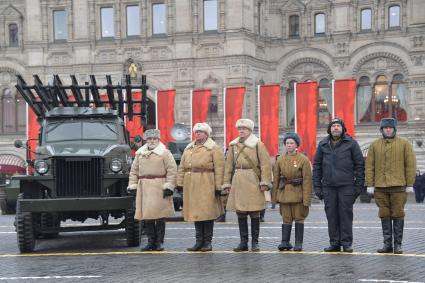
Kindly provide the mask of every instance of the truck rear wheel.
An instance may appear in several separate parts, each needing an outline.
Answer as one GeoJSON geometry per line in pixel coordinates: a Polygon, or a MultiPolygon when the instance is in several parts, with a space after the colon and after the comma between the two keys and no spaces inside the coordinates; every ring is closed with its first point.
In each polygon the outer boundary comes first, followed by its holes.
{"type": "Polygon", "coordinates": [[[130,247],[135,247],[140,245],[140,223],[138,220],[134,219],[134,210],[132,209],[128,209],[126,210],[125,223],[125,229],[126,233],[127,245],[130,247]]]}

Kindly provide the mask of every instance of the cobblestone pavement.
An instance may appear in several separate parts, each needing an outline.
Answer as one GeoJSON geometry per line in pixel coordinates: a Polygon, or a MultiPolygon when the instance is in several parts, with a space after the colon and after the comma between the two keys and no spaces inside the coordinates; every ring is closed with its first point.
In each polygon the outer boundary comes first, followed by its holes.
{"type": "MultiPolygon", "coordinates": [[[[194,244],[194,224],[181,222],[167,222],[165,245],[167,252],[141,253],[138,248],[127,248],[123,231],[63,233],[58,239],[37,241],[36,251],[32,254],[19,254],[13,224],[14,216],[8,215],[0,216],[0,282],[159,282],[169,281],[178,282],[250,282],[425,282],[425,205],[410,203],[406,206],[405,230],[403,244],[404,255],[382,255],[375,252],[382,244],[382,233],[375,204],[356,203],[354,215],[354,254],[339,253],[329,254],[323,253],[323,248],[328,246],[327,225],[322,203],[313,205],[305,224],[304,252],[300,253],[290,252],[277,252],[277,246],[281,239],[281,220],[278,209],[267,209],[266,222],[261,224],[260,241],[261,253],[235,253],[231,250],[239,243],[239,233],[234,212],[228,215],[228,222],[215,225],[213,244],[214,251],[209,253],[186,253],[186,248],[194,244]]],[[[143,237],[142,244],[147,240],[143,237]]],[[[65,225],[74,225],[70,222],[65,225]]]]}

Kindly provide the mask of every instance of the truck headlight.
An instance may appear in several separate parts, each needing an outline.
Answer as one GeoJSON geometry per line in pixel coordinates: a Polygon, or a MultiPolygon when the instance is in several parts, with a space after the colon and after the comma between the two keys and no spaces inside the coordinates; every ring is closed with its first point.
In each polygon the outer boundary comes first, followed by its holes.
{"type": "Polygon", "coordinates": [[[38,173],[42,175],[46,174],[48,172],[49,168],[49,167],[46,161],[44,160],[37,160],[34,165],[37,172],[38,173]]]}
{"type": "Polygon", "coordinates": [[[121,171],[122,169],[122,164],[121,160],[117,159],[114,159],[111,161],[110,168],[114,173],[117,173],[121,171]]]}

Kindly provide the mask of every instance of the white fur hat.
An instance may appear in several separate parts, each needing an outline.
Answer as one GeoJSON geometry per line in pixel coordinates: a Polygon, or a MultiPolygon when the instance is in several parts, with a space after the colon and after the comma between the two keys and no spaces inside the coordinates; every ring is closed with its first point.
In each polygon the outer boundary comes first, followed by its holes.
{"type": "Polygon", "coordinates": [[[160,139],[160,130],[156,129],[149,129],[144,132],[143,139],[146,140],[149,138],[155,138],[160,139]]]}
{"type": "Polygon", "coordinates": [[[240,119],[238,120],[237,120],[236,124],[236,128],[243,127],[250,129],[252,132],[254,128],[254,122],[250,119],[240,119]]]}
{"type": "Polygon", "coordinates": [[[193,132],[199,131],[203,131],[204,132],[209,136],[211,135],[212,131],[211,127],[206,123],[196,123],[193,128],[193,132]]]}

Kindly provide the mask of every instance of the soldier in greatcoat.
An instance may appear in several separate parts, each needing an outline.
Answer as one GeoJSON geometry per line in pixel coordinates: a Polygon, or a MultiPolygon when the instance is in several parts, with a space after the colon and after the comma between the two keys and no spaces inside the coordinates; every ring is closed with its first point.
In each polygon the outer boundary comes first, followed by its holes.
{"type": "Polygon", "coordinates": [[[368,192],[374,193],[375,202],[379,208],[379,216],[381,220],[384,242],[383,248],[377,250],[378,253],[390,253],[401,254],[403,249],[401,249],[404,225],[404,219],[405,213],[404,209],[407,199],[407,195],[406,190],[413,192],[413,185],[415,180],[416,160],[412,145],[405,139],[396,136],[396,130],[397,120],[390,118],[383,118],[380,123],[380,131],[383,137],[372,142],[368,150],[366,165],[366,183],[368,187],[368,192]],[[394,247],[393,244],[393,235],[394,237],[394,247]]]}
{"type": "Polygon", "coordinates": [[[304,228],[304,220],[308,215],[311,202],[312,186],[312,172],[309,159],[304,155],[296,151],[301,142],[300,138],[298,134],[289,132],[285,135],[283,140],[286,148],[286,153],[280,155],[275,164],[273,170],[273,178],[272,203],[280,203],[280,212],[283,218],[282,231],[282,241],[278,248],[280,251],[287,250],[291,250],[293,247],[290,242],[292,224],[295,220],[295,244],[294,251],[302,251],[304,228]]]}
{"type": "Polygon", "coordinates": [[[194,222],[196,233],[196,241],[194,246],[188,249],[188,251],[211,251],[213,234],[214,220],[223,213],[220,197],[222,188],[224,169],[224,155],[222,149],[210,138],[212,130],[208,124],[204,123],[198,123],[192,128],[196,138],[185,148],[179,165],[177,181],[177,188],[183,190],[183,214],[185,221],[190,221],[194,222]]]}
{"type": "Polygon", "coordinates": [[[140,250],[144,251],[163,251],[163,247],[165,231],[165,223],[164,218],[172,216],[175,214],[172,197],[176,182],[177,166],[175,161],[171,153],[160,141],[160,131],[156,129],[150,129],[145,132],[143,137],[147,143],[137,150],[131,169],[129,177],[129,190],[137,190],[136,195],[136,206],[135,219],[144,220],[145,224],[145,230],[148,240],[147,245],[140,250]]]}
{"type": "Polygon", "coordinates": [[[264,192],[271,189],[271,164],[269,155],[265,146],[252,132],[254,128],[254,122],[249,119],[240,119],[235,123],[239,133],[239,137],[230,142],[230,146],[226,156],[226,160],[224,182],[223,188],[229,193],[226,209],[230,211],[236,211],[238,220],[240,235],[240,244],[233,250],[239,252],[248,250],[248,214],[251,219],[251,251],[259,251],[258,241],[260,229],[260,212],[265,208],[266,202],[264,192]]]}

